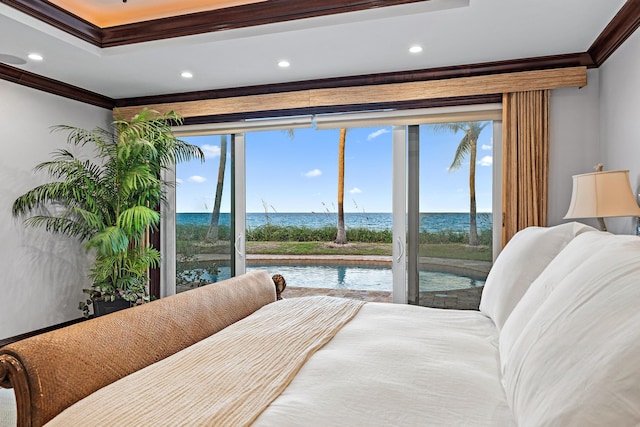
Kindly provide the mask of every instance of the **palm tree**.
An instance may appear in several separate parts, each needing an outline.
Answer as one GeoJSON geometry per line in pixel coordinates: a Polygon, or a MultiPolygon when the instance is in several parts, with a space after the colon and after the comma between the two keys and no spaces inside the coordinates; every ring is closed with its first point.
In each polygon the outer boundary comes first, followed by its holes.
{"type": "MultiPolygon", "coordinates": [[[[227,135],[220,135],[221,148],[220,151],[220,158],[214,203],[210,225],[205,238],[208,241],[213,242],[217,242],[219,238],[219,221],[222,197],[224,182],[224,178],[226,166],[227,150],[227,135]]],[[[287,129],[282,132],[286,132],[289,138],[293,139],[295,134],[293,129],[287,129]]]]}
{"type": "Polygon", "coordinates": [[[464,159],[469,155],[470,166],[469,175],[470,211],[470,223],[469,246],[478,246],[479,242],[478,239],[476,213],[476,202],[475,179],[477,148],[477,143],[480,133],[490,122],[479,122],[467,122],[443,123],[434,125],[434,130],[439,131],[449,131],[455,133],[460,131],[464,132],[464,136],[459,143],[452,163],[449,168],[450,173],[460,168],[464,159]]]}
{"type": "Polygon", "coordinates": [[[347,129],[343,128],[340,131],[339,145],[338,162],[338,214],[337,235],[335,241],[338,244],[347,244],[347,238],[345,229],[344,216],[344,160],[346,136],[347,129]]]}
{"type": "Polygon", "coordinates": [[[214,203],[210,225],[206,237],[207,240],[213,242],[217,242],[219,237],[219,221],[223,189],[226,164],[227,150],[227,134],[223,135],[220,135],[220,142],[221,146],[220,151],[220,159],[214,203]]]}
{"type": "MultiPolygon", "coordinates": [[[[173,112],[162,114],[152,110],[144,109],[130,120],[116,119],[109,130],[101,129],[87,130],[69,126],[58,126],[53,129],[68,133],[67,144],[73,147],[92,147],[95,151],[93,159],[83,159],[64,148],[54,152],[53,159],[39,164],[34,170],[47,173],[53,181],[35,187],[16,199],[11,210],[15,217],[26,216],[25,225],[76,238],[95,254],[90,276],[92,283],[91,289],[84,289],[92,298],[111,302],[120,297],[135,304],[148,300],[148,270],[159,265],[160,253],[148,243],[148,232],[158,228],[160,217],[157,207],[166,199],[160,172],[177,162],[204,157],[200,148],[176,139],[171,131],[171,121],[181,123],[181,117],[173,112]]],[[[81,308],[88,314],[87,305],[81,302],[81,308]]]]}

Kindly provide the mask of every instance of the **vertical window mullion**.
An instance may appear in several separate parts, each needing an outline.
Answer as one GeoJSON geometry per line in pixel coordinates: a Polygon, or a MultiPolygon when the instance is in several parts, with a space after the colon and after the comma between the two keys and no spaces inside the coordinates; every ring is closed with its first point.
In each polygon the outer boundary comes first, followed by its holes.
{"type": "Polygon", "coordinates": [[[246,273],[246,238],[245,234],[246,220],[246,168],[245,133],[239,133],[234,135],[232,139],[233,149],[233,175],[234,189],[232,198],[233,202],[232,208],[234,221],[233,250],[233,266],[232,275],[240,275],[246,273]]]}
{"type": "Polygon", "coordinates": [[[408,127],[408,181],[407,185],[408,203],[407,202],[408,238],[407,250],[408,256],[407,264],[408,294],[408,302],[411,304],[419,305],[419,200],[419,125],[412,125],[408,127]]]}

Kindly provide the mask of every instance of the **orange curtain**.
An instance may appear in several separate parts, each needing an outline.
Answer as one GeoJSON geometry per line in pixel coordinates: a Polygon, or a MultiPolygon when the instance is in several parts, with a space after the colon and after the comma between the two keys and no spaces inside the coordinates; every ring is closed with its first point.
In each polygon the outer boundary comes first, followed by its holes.
{"type": "Polygon", "coordinates": [[[528,226],[546,226],[547,216],[549,117],[549,90],[538,90],[526,92],[506,93],[503,96],[503,178],[502,183],[503,193],[502,202],[503,214],[502,245],[504,246],[516,232],[528,226]]]}

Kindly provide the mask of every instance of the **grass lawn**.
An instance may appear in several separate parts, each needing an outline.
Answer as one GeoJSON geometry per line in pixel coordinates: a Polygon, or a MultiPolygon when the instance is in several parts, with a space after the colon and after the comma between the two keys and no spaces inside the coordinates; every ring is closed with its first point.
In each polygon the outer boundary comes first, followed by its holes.
{"type": "MultiPolygon", "coordinates": [[[[248,254],[289,255],[338,255],[342,254],[353,255],[392,255],[392,245],[388,243],[370,243],[356,242],[343,246],[325,242],[246,242],[246,250],[248,254]]],[[[453,243],[433,243],[421,245],[419,256],[424,257],[447,258],[486,261],[492,261],[492,252],[490,246],[480,246],[472,249],[467,244],[453,243]]],[[[228,242],[220,244],[212,244],[200,243],[188,245],[181,245],[184,251],[178,250],[179,253],[192,255],[196,254],[229,253],[230,249],[228,242]]]]}
{"type": "MultiPolygon", "coordinates": [[[[320,229],[312,229],[301,227],[266,226],[247,231],[246,252],[250,254],[281,255],[392,255],[392,236],[390,230],[379,231],[364,229],[348,230],[347,237],[351,243],[343,246],[330,243],[335,236],[335,227],[327,227],[320,229]]],[[[450,231],[431,233],[424,233],[420,235],[421,242],[419,256],[424,257],[445,258],[488,261],[492,261],[491,238],[491,230],[486,230],[479,234],[484,245],[476,247],[470,247],[464,243],[469,240],[466,235],[450,231]]],[[[179,254],[189,257],[199,254],[227,254],[233,250],[229,241],[229,228],[222,228],[221,241],[212,243],[206,241],[207,226],[182,225],[177,228],[177,250],[179,254]]]]}
{"type": "Polygon", "coordinates": [[[246,250],[248,254],[290,255],[334,255],[338,254],[359,255],[391,255],[392,249],[391,244],[383,243],[368,243],[356,242],[345,245],[338,245],[326,242],[246,242],[246,250]]]}
{"type": "MultiPolygon", "coordinates": [[[[392,245],[385,243],[368,243],[356,242],[343,246],[322,242],[246,242],[247,254],[294,255],[333,255],[338,254],[361,255],[392,255],[392,245]]],[[[468,245],[456,243],[440,243],[438,244],[425,244],[420,246],[420,256],[425,257],[448,258],[473,260],[492,261],[492,252],[489,246],[480,246],[472,249],[468,245]]]]}

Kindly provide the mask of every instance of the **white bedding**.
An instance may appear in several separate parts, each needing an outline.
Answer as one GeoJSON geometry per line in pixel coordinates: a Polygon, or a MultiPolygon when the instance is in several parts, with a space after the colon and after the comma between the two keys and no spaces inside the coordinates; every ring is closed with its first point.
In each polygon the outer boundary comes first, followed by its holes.
{"type": "Polygon", "coordinates": [[[284,392],[263,412],[253,425],[260,426],[502,426],[515,425],[500,380],[500,367],[497,330],[492,321],[478,311],[441,310],[404,305],[377,303],[367,303],[353,319],[327,344],[310,358],[284,392]]]}
{"type": "Polygon", "coordinates": [[[254,420],[256,426],[478,426],[515,426],[501,382],[497,329],[489,318],[477,311],[444,310],[388,303],[357,303],[328,297],[310,297],[275,302],[210,337],[167,358],[103,388],[66,409],[47,425],[168,425],[203,425],[228,426],[245,425],[254,420]],[[341,326],[335,336],[324,338],[333,323],[341,326]],[[96,413],[94,407],[106,404],[113,410],[96,413]],[[317,340],[326,344],[313,353],[305,349],[317,349],[317,340]],[[155,395],[154,405],[148,406],[148,395],[155,395]],[[262,402],[253,416],[254,401],[262,402]],[[307,345],[307,335],[319,338],[307,345]],[[236,421],[219,423],[220,419],[236,421]]]}

